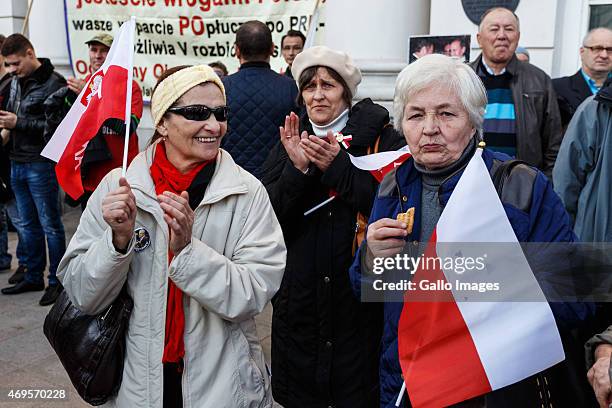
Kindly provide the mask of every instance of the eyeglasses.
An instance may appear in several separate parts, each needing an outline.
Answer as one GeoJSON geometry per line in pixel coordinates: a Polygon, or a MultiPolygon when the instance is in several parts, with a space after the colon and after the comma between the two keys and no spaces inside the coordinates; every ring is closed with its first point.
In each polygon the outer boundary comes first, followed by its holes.
{"type": "Polygon", "coordinates": [[[612,54],[612,47],[592,46],[588,46],[585,45],[582,47],[586,48],[595,53],[598,54],[605,50],[608,54],[612,54]]]}
{"type": "Polygon", "coordinates": [[[224,122],[228,120],[228,116],[229,110],[227,106],[219,106],[215,108],[210,108],[204,105],[189,105],[187,106],[175,107],[168,109],[168,112],[174,113],[180,115],[189,120],[196,121],[205,121],[209,119],[211,115],[214,115],[215,119],[220,122],[224,122]]]}

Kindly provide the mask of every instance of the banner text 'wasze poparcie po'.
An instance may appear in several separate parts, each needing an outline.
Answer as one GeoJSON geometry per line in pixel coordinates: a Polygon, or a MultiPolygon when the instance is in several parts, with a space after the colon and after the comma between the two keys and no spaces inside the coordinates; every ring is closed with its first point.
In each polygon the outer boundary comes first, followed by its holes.
{"type": "Polygon", "coordinates": [[[271,62],[272,68],[278,72],[286,67],[280,52],[281,37],[290,29],[298,30],[306,34],[311,16],[316,5],[317,0],[65,0],[66,26],[71,62],[75,75],[82,77],[89,73],[88,47],[84,43],[96,34],[116,32],[121,23],[133,15],[136,19],[136,27],[134,65],[134,78],[142,87],[144,100],[149,102],[155,82],[166,68],[179,65],[208,63],[221,60],[227,67],[230,73],[235,72],[239,64],[233,48],[236,32],[242,23],[251,20],[261,20],[271,29],[275,47],[271,62]]]}

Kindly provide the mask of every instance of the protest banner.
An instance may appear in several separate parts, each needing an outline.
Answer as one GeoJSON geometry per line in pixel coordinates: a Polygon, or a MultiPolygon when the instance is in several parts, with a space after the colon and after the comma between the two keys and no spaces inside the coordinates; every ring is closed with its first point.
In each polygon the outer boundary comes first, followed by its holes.
{"type": "MultiPolygon", "coordinates": [[[[310,20],[318,0],[64,0],[66,25],[70,60],[75,75],[82,77],[90,73],[88,49],[84,43],[96,34],[116,32],[119,26],[132,15],[136,17],[136,32],[133,77],[141,86],[144,100],[149,101],[156,81],[166,68],[179,65],[208,63],[221,60],[227,67],[230,73],[235,72],[239,65],[233,47],[236,32],[242,23],[251,20],[260,20],[270,28],[275,46],[271,63],[272,69],[278,72],[287,66],[280,54],[281,38],[290,28],[307,33],[310,20]]],[[[318,26],[323,27],[324,23],[319,19],[318,26]]]]}

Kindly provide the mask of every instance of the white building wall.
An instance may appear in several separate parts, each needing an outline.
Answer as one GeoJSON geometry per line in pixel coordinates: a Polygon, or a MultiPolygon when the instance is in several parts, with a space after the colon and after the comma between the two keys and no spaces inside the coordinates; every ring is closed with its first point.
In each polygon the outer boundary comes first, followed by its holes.
{"type": "Polygon", "coordinates": [[[16,32],[21,32],[27,8],[27,0],[0,0],[0,34],[7,36],[16,32]]]}
{"type": "Polygon", "coordinates": [[[332,48],[342,50],[348,53],[362,71],[363,79],[356,96],[357,99],[369,97],[391,110],[396,75],[406,66],[407,42],[410,35],[427,34],[429,29],[430,0],[377,0],[375,4],[368,0],[328,0],[326,4],[324,44],[332,48]]]}
{"type": "MultiPolygon", "coordinates": [[[[521,28],[521,36],[519,44],[529,49],[532,63],[550,74],[553,66],[553,53],[555,45],[555,30],[557,19],[557,13],[558,3],[563,0],[521,0],[516,12],[520,20],[521,28]]],[[[476,38],[478,27],[469,20],[464,11],[460,0],[431,0],[430,35],[446,35],[471,34],[471,54],[472,60],[480,54],[480,50],[476,38]]],[[[582,0],[568,0],[578,3],[582,0]]]]}
{"type": "Polygon", "coordinates": [[[32,4],[32,9],[30,15],[28,24],[29,30],[29,38],[34,46],[38,57],[45,57],[50,59],[58,72],[67,77],[73,76],[72,69],[69,61],[66,34],[65,26],[64,5],[62,0],[35,0],[32,4]]]}

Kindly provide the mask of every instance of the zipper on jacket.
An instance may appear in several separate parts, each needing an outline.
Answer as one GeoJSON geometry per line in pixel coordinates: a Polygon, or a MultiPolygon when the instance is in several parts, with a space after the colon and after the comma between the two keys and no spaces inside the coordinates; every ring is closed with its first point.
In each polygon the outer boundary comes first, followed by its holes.
{"type": "Polygon", "coordinates": [[[183,362],[182,372],[181,383],[181,392],[183,403],[182,407],[186,408],[189,406],[186,404],[187,398],[186,399],[187,380],[187,371],[188,367],[187,360],[187,353],[185,349],[185,355],[182,360],[183,362]]]}

